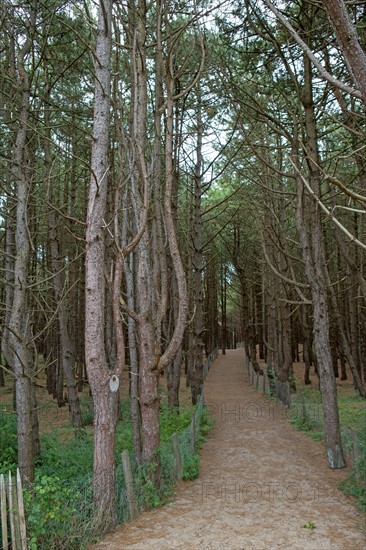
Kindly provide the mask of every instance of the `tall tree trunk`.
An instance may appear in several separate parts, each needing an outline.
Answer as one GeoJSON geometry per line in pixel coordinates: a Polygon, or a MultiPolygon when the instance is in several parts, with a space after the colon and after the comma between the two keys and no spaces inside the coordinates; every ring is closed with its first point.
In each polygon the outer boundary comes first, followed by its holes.
{"type": "Polygon", "coordinates": [[[170,408],[177,411],[179,407],[179,397],[180,379],[181,367],[183,360],[183,351],[181,348],[172,362],[169,367],[167,375],[168,401],[170,408]]]}
{"type": "MultiPolygon", "coordinates": [[[[5,290],[5,314],[3,320],[3,328],[1,338],[1,352],[5,361],[7,368],[11,369],[13,364],[10,340],[9,325],[13,301],[14,264],[15,258],[15,229],[14,208],[16,204],[16,198],[14,195],[15,185],[11,172],[7,171],[5,178],[5,188],[6,194],[5,211],[2,215],[5,222],[5,234],[4,259],[5,278],[4,282],[5,290]]],[[[4,50],[5,56],[5,73],[12,78],[13,82],[9,80],[3,89],[4,93],[3,118],[7,125],[11,125],[11,120],[14,116],[12,111],[14,107],[8,99],[13,95],[12,87],[16,77],[16,69],[14,37],[9,33],[4,50]]],[[[7,153],[8,158],[12,158],[12,142],[8,142],[7,153]]],[[[3,369],[0,367],[1,372],[3,377],[3,369]]]]}
{"type": "Polygon", "coordinates": [[[93,492],[95,508],[107,528],[115,523],[116,504],[115,485],[115,431],[117,419],[118,392],[115,388],[120,374],[118,370],[113,373],[109,371],[107,364],[104,333],[105,321],[105,247],[104,222],[108,184],[108,165],[110,110],[110,86],[111,74],[110,67],[112,32],[112,0],[100,0],[96,46],[95,77],[94,117],[91,165],[91,176],[88,201],[86,239],[85,277],[86,281],[85,306],[85,360],[94,406],[94,459],[93,492]]]}
{"type": "MultiPolygon", "coordinates": [[[[142,465],[141,430],[140,407],[139,384],[139,373],[138,350],[136,338],[136,330],[137,332],[136,321],[129,315],[128,322],[128,340],[129,350],[130,372],[130,389],[131,411],[131,415],[134,455],[137,464],[142,465]]],[[[126,281],[128,305],[131,310],[135,310],[135,293],[133,273],[135,272],[134,265],[134,255],[131,253],[126,270],[126,281]]]]}
{"type": "MultiPolygon", "coordinates": [[[[330,468],[341,468],[345,466],[342,449],[337,401],[336,384],[332,364],[329,336],[329,315],[327,297],[326,281],[323,271],[326,267],[322,242],[323,237],[319,210],[315,202],[311,205],[310,220],[310,240],[306,231],[304,212],[304,186],[299,172],[296,177],[297,185],[297,200],[296,223],[302,249],[306,275],[311,288],[313,304],[313,325],[314,343],[317,360],[324,416],[326,445],[328,464],[330,468]]],[[[308,101],[305,105],[308,126],[308,149],[316,154],[316,135],[309,132],[315,132],[314,119],[312,109],[312,102],[308,101]]],[[[318,194],[319,188],[315,173],[311,177],[312,184],[318,194]]],[[[314,170],[313,159],[310,159],[309,172],[314,170]]],[[[297,143],[294,159],[297,166],[297,143]]],[[[306,79],[306,85],[310,87],[310,82],[306,79]]],[[[308,70],[304,72],[309,77],[308,70]]],[[[305,58],[305,66],[307,63],[307,58],[305,58]]]]}
{"type": "Polygon", "coordinates": [[[193,381],[195,397],[201,394],[203,382],[203,350],[204,346],[202,337],[203,333],[203,284],[202,280],[203,268],[202,233],[202,187],[203,183],[202,178],[203,165],[202,150],[203,129],[202,120],[202,104],[201,95],[198,91],[197,98],[197,132],[196,155],[196,161],[194,173],[194,209],[193,232],[193,297],[194,307],[193,330],[193,367],[194,377],[193,381]]]}
{"type": "Polygon", "coordinates": [[[30,258],[30,245],[27,219],[29,191],[30,187],[26,170],[26,164],[25,153],[30,105],[30,83],[29,76],[25,68],[27,59],[31,52],[36,20],[36,2],[32,2],[26,38],[18,56],[17,65],[19,76],[19,84],[21,91],[21,101],[18,126],[13,153],[13,161],[11,167],[11,173],[16,189],[16,218],[15,241],[14,284],[12,309],[9,321],[10,343],[15,381],[18,445],[18,463],[23,481],[27,483],[32,482],[34,478],[33,442],[32,419],[34,403],[32,397],[32,368],[29,344],[30,325],[31,321],[28,309],[28,278],[30,258]]]}
{"type": "MultiPolygon", "coordinates": [[[[15,235],[14,220],[12,215],[14,199],[13,200],[11,190],[9,184],[7,191],[8,191],[5,224],[5,307],[5,314],[3,324],[3,329],[1,339],[1,351],[6,363],[7,368],[12,368],[13,360],[10,345],[10,341],[9,324],[11,315],[14,291],[13,285],[14,277],[15,240],[15,235]]],[[[0,369],[2,373],[4,370],[0,369]]]]}
{"type": "MultiPolygon", "coordinates": [[[[221,344],[222,354],[225,355],[227,346],[227,316],[226,301],[227,297],[226,292],[226,267],[223,263],[221,266],[221,274],[220,272],[221,280],[221,288],[220,286],[221,296],[221,344]]],[[[246,323],[249,323],[249,316],[246,321],[246,323]]]]}
{"type": "MultiPolygon", "coordinates": [[[[160,433],[159,420],[160,398],[158,389],[159,375],[158,370],[153,370],[156,362],[155,354],[160,352],[161,341],[154,342],[154,322],[157,318],[157,313],[154,309],[154,292],[152,276],[153,271],[152,224],[150,219],[136,249],[137,263],[136,285],[137,297],[136,304],[139,316],[137,329],[138,333],[139,367],[139,397],[141,421],[141,451],[142,461],[147,464],[151,463],[155,465],[155,469],[152,473],[152,479],[158,487],[160,480],[160,472],[159,457],[155,454],[160,442],[160,433]]],[[[147,79],[146,56],[146,30],[147,6],[144,0],[138,0],[137,11],[131,2],[130,17],[133,22],[134,34],[133,55],[131,59],[133,90],[133,116],[132,131],[135,160],[133,178],[137,217],[142,218],[144,207],[142,200],[143,188],[147,185],[144,165],[147,154],[146,130],[147,124],[147,79]]],[[[138,219],[136,225],[140,225],[138,219]]]]}
{"type": "MultiPolygon", "coordinates": [[[[51,101],[47,67],[45,67],[46,88],[45,93],[46,100],[44,120],[45,124],[45,134],[44,149],[46,169],[48,211],[47,215],[49,244],[51,257],[52,279],[55,303],[57,309],[59,344],[59,359],[62,370],[66,380],[68,401],[73,427],[77,430],[82,427],[81,414],[74,373],[75,358],[70,336],[68,322],[68,307],[66,302],[65,289],[65,271],[66,267],[62,258],[62,253],[60,247],[61,240],[59,229],[59,223],[52,202],[55,194],[52,191],[52,181],[55,181],[52,176],[51,139],[51,124],[50,109],[51,101]]],[[[63,383],[60,391],[63,393],[63,383]]]]}
{"type": "Polygon", "coordinates": [[[215,256],[214,254],[208,254],[210,259],[206,267],[205,276],[205,304],[206,320],[205,324],[206,328],[205,338],[206,352],[207,357],[218,345],[218,289],[217,272],[215,256]]]}
{"type": "MultiPolygon", "coordinates": [[[[294,138],[294,159],[297,170],[296,178],[297,195],[296,225],[299,234],[306,274],[311,290],[313,306],[313,327],[314,341],[323,409],[327,457],[329,468],[341,468],[345,466],[342,447],[338,409],[336,383],[333,369],[329,333],[330,326],[327,290],[328,275],[325,254],[321,215],[317,202],[311,197],[309,203],[309,234],[306,230],[304,210],[304,186],[297,158],[298,144],[297,127],[295,127],[294,138]]],[[[320,197],[320,158],[318,148],[316,120],[314,105],[312,81],[312,67],[309,58],[303,54],[304,81],[301,99],[304,110],[304,127],[306,138],[306,147],[309,182],[315,196],[320,197]]],[[[312,16],[304,12],[305,29],[311,32],[312,16]]]]}
{"type": "Polygon", "coordinates": [[[311,384],[310,376],[311,358],[312,341],[311,336],[311,329],[309,325],[309,321],[308,316],[306,309],[307,306],[302,306],[302,317],[303,339],[303,359],[305,366],[304,379],[304,383],[307,385],[311,384]]]}

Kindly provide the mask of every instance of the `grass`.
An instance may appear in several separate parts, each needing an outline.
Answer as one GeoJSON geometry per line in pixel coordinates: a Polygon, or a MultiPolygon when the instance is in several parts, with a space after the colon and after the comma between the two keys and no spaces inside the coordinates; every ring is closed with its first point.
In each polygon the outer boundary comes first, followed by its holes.
{"type": "Polygon", "coordinates": [[[338,394],[338,401],[340,421],[342,426],[355,429],[361,432],[365,432],[366,423],[365,406],[365,399],[360,396],[355,395],[353,396],[338,394]]]}

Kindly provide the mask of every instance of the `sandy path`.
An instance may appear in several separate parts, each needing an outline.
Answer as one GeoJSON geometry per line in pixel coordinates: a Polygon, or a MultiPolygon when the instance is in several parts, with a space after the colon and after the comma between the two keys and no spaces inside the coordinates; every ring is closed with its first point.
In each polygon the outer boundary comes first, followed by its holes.
{"type": "Polygon", "coordinates": [[[296,430],[284,419],[283,408],[259,394],[248,385],[242,350],[231,350],[224,356],[220,355],[212,367],[205,384],[205,400],[217,420],[202,451],[200,476],[195,480],[178,484],[175,501],[163,507],[145,512],[136,520],[123,525],[114,533],[93,547],[93,549],[126,550],[191,550],[270,550],[274,549],[323,550],[364,550],[366,546],[365,536],[360,527],[364,526],[365,517],[356,512],[350,500],[337,489],[337,482],[344,476],[344,472],[329,470],[326,465],[322,446],[296,430]],[[311,523],[315,529],[304,528],[311,523]]]}

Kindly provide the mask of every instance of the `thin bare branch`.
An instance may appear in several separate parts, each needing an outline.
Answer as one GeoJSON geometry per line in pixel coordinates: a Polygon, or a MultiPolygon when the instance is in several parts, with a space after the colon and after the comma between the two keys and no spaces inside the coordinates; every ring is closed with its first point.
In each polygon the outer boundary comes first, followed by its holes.
{"type": "Polygon", "coordinates": [[[268,0],[263,0],[264,3],[276,16],[287,29],[292,37],[298,44],[306,54],[317,69],[320,75],[331,84],[345,92],[350,94],[358,99],[362,99],[362,95],[360,91],[347,85],[340,81],[328,72],[321,64],[307,44],[303,41],[299,35],[283,14],[268,0]]]}
{"type": "Polygon", "coordinates": [[[303,176],[290,157],[288,159],[294,167],[299,176],[310,195],[311,195],[318,204],[322,210],[326,213],[328,218],[332,220],[335,224],[348,238],[350,242],[353,242],[365,250],[366,250],[366,244],[362,242],[358,239],[345,227],[343,225],[325,205],[315,193],[308,182],[303,176]]]}

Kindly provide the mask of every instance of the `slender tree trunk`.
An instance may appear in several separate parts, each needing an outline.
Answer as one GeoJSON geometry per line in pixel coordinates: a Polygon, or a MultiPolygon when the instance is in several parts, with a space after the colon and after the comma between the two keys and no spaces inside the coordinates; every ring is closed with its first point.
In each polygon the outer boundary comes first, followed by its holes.
{"type": "Polygon", "coordinates": [[[15,247],[15,241],[14,220],[11,214],[13,210],[12,206],[14,201],[11,198],[10,186],[8,186],[8,191],[7,206],[6,210],[8,213],[5,219],[5,312],[1,342],[1,351],[6,363],[7,368],[12,368],[12,353],[9,344],[10,340],[9,325],[12,309],[14,289],[13,291],[14,269],[15,247]]]}
{"type": "Polygon", "coordinates": [[[181,367],[183,359],[183,351],[184,350],[180,349],[177,354],[170,366],[168,370],[168,400],[170,408],[177,410],[179,407],[179,397],[180,379],[181,367]]]}
{"type": "MultiPolygon", "coordinates": [[[[222,354],[225,355],[227,346],[227,321],[226,300],[227,296],[226,295],[226,267],[222,263],[221,270],[221,342],[222,354]]],[[[250,319],[247,319],[247,324],[250,319]]]]}
{"type": "Polygon", "coordinates": [[[322,237],[322,231],[318,212],[313,210],[311,214],[312,221],[311,226],[311,235],[312,241],[310,245],[305,225],[303,204],[304,196],[304,187],[300,176],[297,175],[297,203],[296,222],[301,244],[306,273],[311,289],[313,304],[313,320],[314,343],[316,353],[323,407],[328,465],[332,468],[341,468],[345,466],[342,449],[337,401],[336,384],[332,364],[329,337],[329,316],[327,298],[326,285],[322,271],[325,265],[322,255],[322,251],[319,247],[322,237]]]}
{"type": "Polygon", "coordinates": [[[197,102],[197,133],[196,156],[196,161],[194,173],[194,209],[193,232],[193,244],[194,248],[193,257],[193,300],[194,304],[193,333],[193,364],[195,395],[200,396],[203,383],[203,350],[204,346],[202,337],[203,331],[203,283],[202,279],[203,267],[202,234],[202,165],[203,161],[202,156],[202,142],[203,136],[201,94],[198,92],[197,102]]]}
{"type": "MultiPolygon", "coordinates": [[[[266,362],[266,366],[268,370],[273,371],[278,368],[276,366],[278,363],[278,345],[276,325],[277,324],[276,309],[277,308],[276,301],[276,289],[278,282],[275,278],[273,272],[265,265],[264,278],[265,276],[265,296],[267,316],[268,320],[267,321],[266,362]]],[[[271,259],[273,258],[273,247],[270,238],[266,248],[271,259]]],[[[267,223],[267,215],[266,217],[265,223],[267,223]]]]}
{"type": "MultiPolygon", "coordinates": [[[[136,248],[136,259],[137,265],[136,282],[138,321],[137,331],[138,335],[139,383],[139,399],[141,422],[141,455],[143,463],[155,465],[150,475],[157,487],[160,482],[160,468],[159,457],[155,454],[160,442],[159,412],[160,406],[160,398],[158,389],[159,371],[154,369],[160,351],[161,341],[155,341],[154,324],[157,319],[156,303],[154,299],[153,268],[153,256],[152,243],[153,233],[150,219],[136,248]]],[[[146,129],[147,125],[147,76],[145,43],[146,39],[146,28],[147,6],[144,0],[138,0],[137,11],[131,2],[130,9],[130,17],[134,31],[134,38],[131,61],[132,73],[132,91],[133,95],[132,108],[132,131],[134,155],[134,162],[132,179],[134,188],[133,192],[136,212],[137,227],[146,207],[142,201],[143,189],[147,184],[145,170],[145,159],[147,155],[146,129]]]]}
{"type": "Polygon", "coordinates": [[[115,523],[115,431],[117,419],[118,391],[115,390],[120,373],[116,370],[112,376],[107,365],[104,334],[105,320],[105,233],[104,229],[109,167],[108,161],[110,110],[110,86],[111,74],[110,67],[112,32],[112,0],[100,0],[96,45],[94,115],[91,167],[92,172],[90,182],[87,213],[85,274],[86,282],[85,307],[86,314],[85,333],[85,357],[88,376],[94,404],[94,467],[93,490],[95,510],[101,518],[106,529],[115,523]]]}
{"type": "MultiPolygon", "coordinates": [[[[159,418],[160,400],[158,388],[159,373],[154,369],[155,355],[153,328],[149,318],[150,311],[143,304],[148,304],[152,301],[147,295],[146,289],[150,286],[148,281],[149,275],[149,271],[146,259],[140,254],[139,270],[137,288],[139,289],[140,311],[140,320],[138,328],[140,345],[139,350],[140,367],[139,371],[140,377],[140,385],[139,390],[141,418],[142,452],[142,459],[144,463],[150,463],[154,462],[156,468],[154,480],[158,485],[160,478],[159,460],[155,453],[160,443],[160,433],[159,418]],[[144,261],[145,265],[141,265],[144,261]]],[[[148,249],[148,244],[145,243],[144,248],[148,249]]],[[[141,239],[144,241],[145,237],[141,239]]]]}
{"type": "Polygon", "coordinates": [[[215,257],[213,254],[209,254],[210,258],[211,258],[206,267],[205,284],[206,287],[205,292],[205,302],[206,320],[205,325],[207,329],[205,335],[206,355],[208,356],[218,345],[218,297],[217,286],[218,288],[215,257]]]}
{"type": "MultiPolygon", "coordinates": [[[[325,254],[321,215],[319,207],[315,200],[311,197],[310,204],[309,220],[310,230],[308,235],[305,225],[304,206],[304,187],[299,171],[296,176],[297,192],[296,226],[299,234],[306,274],[311,290],[313,305],[313,325],[314,341],[319,377],[320,389],[322,396],[328,466],[332,468],[341,468],[345,466],[342,448],[337,399],[336,383],[332,363],[329,335],[329,315],[327,289],[327,279],[328,275],[325,254]]],[[[318,150],[316,119],[314,109],[312,82],[312,69],[310,59],[304,54],[303,58],[304,68],[304,80],[303,91],[301,99],[305,115],[304,119],[306,139],[307,160],[310,185],[316,196],[320,196],[320,158],[318,150]]],[[[297,151],[298,147],[297,128],[295,128],[294,145],[294,159],[297,167],[298,163],[297,151]]],[[[306,19],[305,29],[309,27],[310,19],[306,19]]]]}
{"type": "Polygon", "coordinates": [[[13,152],[13,161],[11,167],[12,178],[15,184],[17,201],[16,209],[15,249],[13,302],[9,321],[10,343],[15,381],[18,445],[18,463],[23,482],[28,483],[32,482],[34,478],[34,467],[32,419],[34,402],[32,398],[32,369],[29,345],[30,324],[31,320],[28,308],[28,278],[30,258],[30,245],[27,219],[29,191],[30,187],[25,165],[26,164],[25,153],[30,104],[30,86],[29,75],[24,67],[31,52],[32,42],[36,19],[36,5],[34,1],[31,6],[28,34],[18,56],[17,66],[21,91],[21,102],[18,127],[13,152]]]}
{"type": "MultiPolygon", "coordinates": [[[[16,198],[14,195],[14,182],[11,172],[7,171],[5,178],[6,201],[3,215],[5,223],[5,235],[4,258],[5,278],[4,282],[5,290],[5,314],[3,320],[3,328],[1,338],[1,351],[6,364],[7,368],[11,370],[13,364],[12,353],[10,346],[10,340],[9,325],[12,308],[14,291],[13,292],[14,275],[15,247],[15,226],[14,211],[16,204],[16,198]]],[[[14,106],[6,99],[13,96],[12,86],[16,79],[16,67],[14,38],[10,35],[4,50],[5,64],[5,74],[11,77],[8,86],[4,87],[4,92],[3,119],[9,126],[14,115],[12,111],[14,106]]],[[[7,153],[8,158],[12,158],[12,142],[8,142],[7,153]]],[[[3,377],[3,371],[0,366],[1,373],[3,377]]]]}
{"type": "MultiPolygon", "coordinates": [[[[51,141],[50,92],[48,80],[48,70],[45,66],[46,88],[45,95],[47,100],[45,107],[45,113],[44,117],[46,138],[44,142],[44,149],[47,179],[47,189],[48,211],[47,215],[49,244],[51,257],[51,264],[53,277],[52,280],[59,327],[59,359],[62,370],[66,380],[68,402],[73,426],[77,431],[82,425],[81,414],[74,373],[74,369],[75,361],[74,352],[69,333],[68,320],[68,309],[65,294],[65,267],[60,246],[60,237],[57,218],[55,210],[52,205],[53,194],[52,193],[52,162],[50,145],[51,141]]],[[[60,389],[63,395],[63,383],[60,389]]]]}
{"type": "Polygon", "coordinates": [[[305,366],[304,379],[304,383],[307,385],[311,384],[310,376],[311,358],[311,329],[309,325],[309,321],[306,309],[306,306],[302,306],[302,316],[303,338],[303,359],[305,366]]]}
{"type": "MultiPolygon", "coordinates": [[[[138,352],[136,338],[136,331],[137,329],[135,320],[130,316],[128,319],[128,337],[130,368],[130,388],[131,410],[131,416],[133,440],[134,456],[137,464],[142,465],[141,432],[140,406],[139,387],[139,371],[138,352]]],[[[126,280],[128,305],[131,310],[135,310],[135,293],[133,275],[134,271],[134,255],[130,254],[129,263],[126,269],[126,280]]]]}

